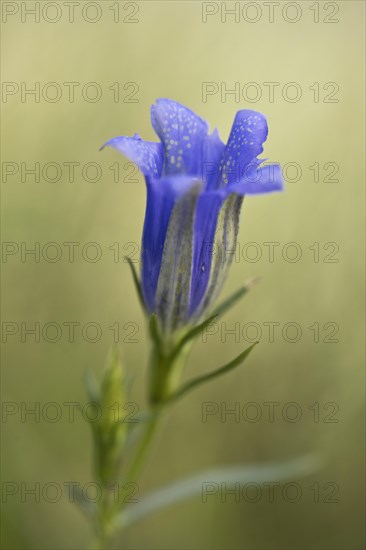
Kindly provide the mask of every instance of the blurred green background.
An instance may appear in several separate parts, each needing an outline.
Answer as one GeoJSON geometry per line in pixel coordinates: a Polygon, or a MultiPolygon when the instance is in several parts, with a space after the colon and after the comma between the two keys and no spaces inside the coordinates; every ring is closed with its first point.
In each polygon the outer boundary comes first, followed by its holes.
{"type": "Polygon", "coordinates": [[[64,1],[51,4],[37,22],[22,10],[21,3],[31,8],[35,2],[2,2],[2,78],[6,88],[2,106],[3,240],[15,254],[3,256],[3,400],[14,414],[3,415],[2,481],[17,484],[18,494],[3,496],[3,549],[87,549],[91,531],[81,512],[64,496],[56,503],[21,497],[21,487],[91,480],[89,427],[79,414],[70,423],[64,403],[87,402],[82,378],[88,367],[99,373],[114,339],[111,326],[118,322],[124,360],[134,381],[130,399],[144,409],[148,344],[143,318],[123,254],[134,254],[140,241],[145,205],[145,187],[140,173],[127,177],[132,167],[113,150],[97,151],[109,137],[137,132],[144,138],[155,139],[149,118],[149,106],[159,97],[168,97],[184,103],[209,121],[226,141],[237,109],[254,108],[268,115],[270,132],[263,156],[290,168],[285,193],[245,199],[239,238],[240,257],[234,263],[222,295],[226,296],[249,276],[261,276],[261,283],[219,324],[217,333],[195,347],[185,377],[210,370],[229,360],[256,338],[255,327],[261,327],[261,342],[244,367],[199,389],[178,404],[159,433],[141,480],[140,493],[207,466],[285,460],[314,451],[322,455],[325,465],[310,477],[297,480],[303,492],[298,502],[290,503],[279,494],[271,504],[265,491],[257,503],[214,496],[204,503],[198,498],[153,515],[114,540],[114,548],[146,548],[278,550],[307,549],[357,550],[364,547],[364,378],[363,371],[364,315],[363,273],[364,155],[364,2],[300,2],[300,19],[288,4],[280,1],[271,23],[266,3],[240,3],[239,21],[228,15],[225,23],[220,3],[153,1],[139,2],[97,2],[81,14],[86,2],[76,5],[72,24],[64,1]],[[202,406],[206,402],[243,410],[251,401],[263,414],[257,422],[214,415],[202,423],[202,406]],[[238,82],[241,96],[215,94],[202,101],[203,82],[216,83],[215,89],[232,89],[238,82]],[[23,171],[38,162],[42,168],[52,161],[63,168],[59,178],[52,168],[37,180],[23,171]],[[300,325],[301,335],[296,343],[283,336],[283,326],[290,322],[300,325]],[[51,344],[54,332],[42,337],[42,328],[50,321],[63,327],[60,339],[51,344]],[[291,422],[281,414],[291,402],[302,412],[298,422],[291,422]],[[93,329],[84,337],[80,328],[92,322],[101,327],[101,338],[92,344],[93,329]],[[295,254],[286,244],[295,241],[302,257],[296,262],[285,261],[282,253],[295,254]],[[41,247],[40,262],[30,255],[22,259],[21,246],[41,247]],[[98,262],[88,261],[95,249],[81,249],[87,243],[96,242],[103,254],[98,262]],[[42,247],[49,242],[59,243],[63,254],[58,262],[48,261],[56,249],[42,247]],[[60,420],[52,424],[49,403],[55,403],[63,410],[60,420]],[[39,322],[41,331],[39,342],[23,331],[39,322]],[[273,423],[268,421],[266,402],[278,402],[273,423]],[[70,263],[65,242],[76,242],[75,261],[70,263]],[[95,182],[93,168],[83,174],[86,163],[98,163],[101,173],[95,182]],[[76,322],[74,343],[69,341],[66,323],[76,322]],[[34,87],[40,85],[40,99],[20,92],[34,87]],[[74,102],[69,102],[67,82],[76,82],[74,102]],[[94,88],[85,84],[96,82],[102,97],[92,103],[94,88]],[[24,408],[41,408],[40,418],[24,414],[24,408]],[[267,242],[277,243],[273,263],[269,259],[267,242]],[[73,183],[64,163],[77,163],[73,183]],[[285,86],[296,82],[302,98],[291,103],[295,88],[285,86]],[[274,101],[270,101],[267,82],[276,82],[274,101]],[[338,487],[336,502],[327,502],[332,487],[338,487]],[[320,484],[320,502],[315,502],[313,484],[320,484]],[[278,323],[271,342],[267,323],[278,323]],[[239,326],[240,334],[225,336],[225,331],[239,326]],[[61,88],[61,97],[55,102],[48,100],[61,88]],[[314,176],[314,163],[319,163],[319,182],[314,176]],[[257,103],[249,100],[259,91],[263,95],[257,103]],[[202,22],[202,10],[215,12],[202,22]],[[115,162],[119,162],[119,177],[115,178],[115,162]]]}

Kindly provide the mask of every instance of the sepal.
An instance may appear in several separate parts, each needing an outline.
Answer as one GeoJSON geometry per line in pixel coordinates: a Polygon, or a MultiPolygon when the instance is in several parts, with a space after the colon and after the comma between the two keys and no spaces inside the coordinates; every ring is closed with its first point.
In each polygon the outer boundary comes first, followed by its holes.
{"type": "Polygon", "coordinates": [[[186,328],[176,332],[173,338],[167,337],[161,327],[159,318],[155,313],[150,316],[149,329],[152,342],[152,350],[150,360],[150,373],[149,396],[150,403],[154,406],[162,406],[181,397],[199,385],[231,370],[243,362],[255,346],[257,342],[248,348],[232,361],[216,370],[195,379],[179,388],[179,383],[186,360],[194,340],[211,324],[235,305],[254,285],[258,279],[250,279],[241,287],[219,305],[208,319],[192,327],[186,328]]]}
{"type": "Polygon", "coordinates": [[[206,382],[215,379],[223,374],[232,370],[236,367],[243,363],[253,349],[259,342],[255,342],[248,348],[241,353],[234,359],[228,363],[221,367],[213,371],[196,378],[183,385],[182,387],[173,394],[169,396],[168,401],[170,402],[175,401],[182,397],[187,393],[206,382]]]}
{"type": "Polygon", "coordinates": [[[128,264],[130,268],[134,284],[138,297],[141,306],[144,312],[147,313],[146,306],[143,295],[141,283],[133,262],[132,262],[131,258],[127,257],[125,257],[125,259],[128,264]]]}

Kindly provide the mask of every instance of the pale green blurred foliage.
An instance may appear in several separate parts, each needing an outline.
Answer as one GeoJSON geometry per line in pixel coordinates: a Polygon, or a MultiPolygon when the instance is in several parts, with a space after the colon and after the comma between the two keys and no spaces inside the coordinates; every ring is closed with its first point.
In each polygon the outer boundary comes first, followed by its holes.
{"type": "MultiPolygon", "coordinates": [[[[140,2],[139,24],[114,24],[109,17],[93,25],[84,22],[24,24],[17,18],[2,26],[2,80],[28,83],[99,82],[103,87],[103,98],[95,104],[76,99],[75,103],[20,102],[16,95],[3,105],[2,160],[9,162],[100,162],[104,177],[98,182],[74,181],[23,183],[13,176],[3,187],[3,241],[101,243],[104,258],[95,264],[82,261],[78,253],[75,263],[20,262],[18,257],[10,258],[4,267],[3,321],[28,322],[97,322],[103,327],[103,339],[91,345],[77,336],[74,343],[68,343],[66,332],[58,343],[21,343],[18,335],[4,345],[3,400],[21,402],[87,402],[82,378],[88,367],[100,374],[113,341],[111,327],[117,320],[121,327],[130,322],[139,324],[138,343],[123,343],[123,358],[134,381],[131,399],[144,408],[147,339],[142,315],[126,262],[113,263],[112,243],[140,242],[145,202],[144,179],[138,174],[138,183],[114,182],[109,165],[128,162],[111,149],[98,153],[100,145],[113,136],[138,132],[143,138],[154,139],[149,119],[149,107],[158,96],[179,100],[207,119],[226,140],[236,111],[240,108],[255,108],[268,115],[270,133],[263,156],[279,163],[298,162],[304,172],[300,183],[287,183],[285,193],[245,199],[239,241],[241,248],[248,242],[280,242],[273,264],[265,254],[258,263],[235,262],[223,293],[225,297],[249,276],[261,276],[261,282],[225,319],[228,328],[255,321],[263,327],[262,343],[254,350],[244,367],[202,388],[178,403],[156,442],[141,482],[141,492],[203,467],[226,463],[284,459],[314,450],[325,454],[326,466],[312,478],[300,481],[305,495],[296,505],[279,501],[270,505],[264,496],[258,504],[196,500],[159,513],[128,530],[125,545],[130,548],[332,549],[355,550],[363,545],[363,343],[364,339],[363,272],[364,157],[363,120],[364,7],[361,1],[340,2],[339,24],[313,24],[309,10],[299,23],[223,23],[217,18],[201,23],[201,2],[140,2]],[[299,103],[289,103],[280,97],[271,104],[265,92],[260,103],[235,102],[232,95],[222,104],[219,94],[202,103],[201,88],[203,81],[233,83],[263,82],[299,82],[304,92],[299,103]],[[274,422],[220,422],[219,414],[201,423],[202,402],[225,402],[230,409],[237,403],[298,402],[304,414],[298,423],[283,422],[280,412],[274,422]],[[299,342],[291,344],[279,336],[271,344],[262,322],[299,322],[304,332],[299,342]],[[139,83],[138,103],[114,103],[108,87],[117,81],[139,83]],[[341,487],[337,504],[313,503],[310,484],[335,482],[341,487]],[[310,164],[338,162],[340,183],[314,183],[310,164]],[[337,402],[339,423],[315,423],[308,407],[315,403],[337,402]],[[310,324],[337,322],[339,343],[314,343],[310,324]],[[313,103],[312,83],[339,83],[338,103],[313,103]],[[338,263],[313,262],[312,243],[339,243],[338,263]],[[300,244],[304,256],[296,264],[281,260],[281,247],[292,240],[300,244]]],[[[3,424],[3,481],[40,482],[91,481],[90,435],[87,423],[75,412],[75,422],[68,422],[66,407],[61,422],[21,422],[18,414],[3,424]]],[[[89,535],[88,525],[77,508],[65,498],[54,504],[11,497],[2,509],[8,526],[3,535],[4,549],[85,548],[89,535]]],[[[219,367],[249,344],[229,336],[224,344],[217,333],[195,347],[186,376],[219,367]]],[[[131,330],[121,328],[122,338],[131,330]]]]}

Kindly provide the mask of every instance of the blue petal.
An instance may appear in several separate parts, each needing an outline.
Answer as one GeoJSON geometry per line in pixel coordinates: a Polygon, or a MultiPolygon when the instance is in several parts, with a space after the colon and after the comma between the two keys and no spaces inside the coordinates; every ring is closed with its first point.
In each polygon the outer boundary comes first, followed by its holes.
{"type": "Polygon", "coordinates": [[[221,139],[216,128],[213,133],[207,137],[205,141],[202,178],[207,190],[215,189],[217,186],[219,178],[219,167],[225,150],[225,146],[221,139]]]}
{"type": "Polygon", "coordinates": [[[208,126],[206,122],[189,109],[174,101],[167,99],[159,99],[151,109],[151,119],[153,127],[160,139],[164,147],[165,158],[164,159],[164,175],[182,174],[198,176],[202,173],[202,163],[205,141],[208,131],[208,126]]]}
{"type": "Polygon", "coordinates": [[[232,183],[228,185],[227,190],[231,192],[235,192],[241,195],[250,194],[261,194],[283,190],[283,177],[281,168],[279,164],[270,164],[254,170],[248,170],[245,176],[238,182],[232,183]]]}
{"type": "Polygon", "coordinates": [[[240,213],[243,200],[243,196],[236,193],[230,193],[225,200],[220,210],[216,225],[213,243],[213,253],[211,261],[210,276],[203,296],[198,307],[194,312],[194,317],[199,318],[205,314],[206,310],[210,310],[210,308],[215,301],[221,289],[233,260],[235,253],[239,228],[240,213]]]}
{"type": "Polygon", "coordinates": [[[195,184],[176,201],[170,217],[166,235],[155,299],[155,310],[160,320],[162,329],[169,332],[187,323],[190,299],[191,275],[193,256],[193,245],[194,223],[197,199],[202,189],[202,183],[197,179],[195,184]]]}
{"type": "Polygon", "coordinates": [[[249,165],[254,162],[257,156],[263,152],[263,144],[267,137],[268,133],[268,129],[266,119],[262,114],[255,111],[247,110],[237,112],[220,167],[221,176],[220,177],[221,181],[220,185],[224,186],[233,182],[238,182],[249,165]]]}
{"type": "Polygon", "coordinates": [[[116,149],[135,163],[144,175],[156,178],[161,176],[163,161],[163,149],[161,143],[143,141],[137,133],[132,137],[120,136],[112,139],[105,143],[102,147],[110,146],[116,149]]]}
{"type": "MultiPolygon", "coordinates": [[[[199,197],[197,206],[195,226],[190,308],[190,316],[194,315],[212,302],[212,298],[207,295],[209,284],[214,267],[213,254],[218,254],[215,243],[215,235],[218,228],[218,220],[225,203],[228,207],[222,230],[224,236],[228,233],[227,228],[231,224],[233,225],[232,234],[232,242],[236,242],[236,233],[238,229],[240,207],[241,203],[239,198],[228,205],[227,199],[234,194],[241,197],[247,194],[261,194],[283,190],[283,178],[281,168],[278,164],[266,165],[260,168],[256,168],[262,161],[256,159],[248,170],[246,176],[238,182],[234,182],[223,188],[213,191],[206,191],[199,197]]],[[[235,247],[231,245],[231,249],[223,250],[223,257],[222,266],[218,265],[217,280],[223,279],[226,273],[232,257],[230,253],[235,247]]],[[[215,285],[219,288],[222,283],[215,285]]]]}
{"type": "Polygon", "coordinates": [[[194,231],[194,242],[190,307],[190,315],[192,315],[198,308],[205,293],[210,276],[214,239],[219,213],[226,196],[226,190],[212,191],[203,193],[198,199],[194,231]]]}
{"type": "Polygon", "coordinates": [[[147,200],[145,218],[142,240],[142,251],[141,255],[142,263],[142,287],[146,305],[151,314],[155,309],[155,298],[161,265],[166,235],[171,214],[176,201],[197,184],[197,180],[191,177],[167,177],[157,180],[147,179],[147,200]]]}

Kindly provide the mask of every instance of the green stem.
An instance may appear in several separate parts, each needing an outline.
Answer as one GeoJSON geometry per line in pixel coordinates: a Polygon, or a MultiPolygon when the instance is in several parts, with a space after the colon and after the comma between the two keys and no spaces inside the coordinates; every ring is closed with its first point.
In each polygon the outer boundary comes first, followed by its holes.
{"type": "MultiPolygon", "coordinates": [[[[144,432],[134,457],[130,468],[124,478],[128,482],[134,482],[139,474],[157,427],[160,414],[152,410],[151,419],[146,423],[144,432]]],[[[118,497],[110,510],[108,517],[112,524],[116,513],[120,512],[124,505],[124,496],[123,491],[124,485],[120,485],[118,491],[118,497]]]]}
{"type": "Polygon", "coordinates": [[[138,474],[140,470],[149,447],[156,430],[159,418],[158,413],[153,413],[151,420],[147,424],[144,434],[137,452],[134,459],[133,463],[128,473],[127,478],[128,481],[134,481],[138,474]]]}
{"type": "MultiPolygon", "coordinates": [[[[135,452],[129,469],[123,477],[125,482],[135,482],[137,479],[154,435],[168,397],[177,389],[191,344],[190,342],[180,347],[179,353],[175,353],[175,342],[166,341],[156,338],[153,345],[150,363],[150,385],[149,389],[150,407],[150,416],[143,428],[143,432],[135,452]]],[[[105,550],[108,540],[114,529],[114,522],[116,515],[122,511],[125,504],[125,483],[117,484],[117,492],[114,496],[118,498],[112,499],[107,478],[98,475],[103,487],[103,495],[98,504],[98,515],[96,519],[97,535],[92,548],[96,550],[105,550]]],[[[96,461],[96,470],[100,474],[99,462],[96,461]]],[[[100,453],[106,452],[104,448],[99,448],[100,453]]],[[[96,458],[100,458],[99,454],[96,458]]]]}
{"type": "Polygon", "coordinates": [[[180,353],[176,355],[174,347],[154,346],[150,358],[150,373],[149,400],[153,407],[160,407],[166,399],[178,388],[191,346],[191,342],[187,342],[180,350],[180,353]]]}

